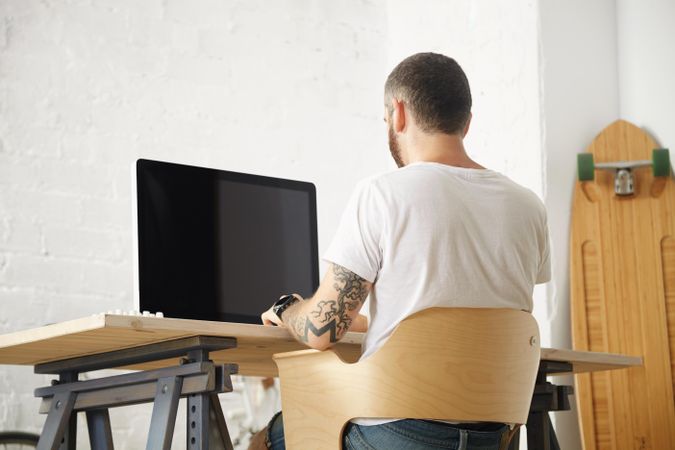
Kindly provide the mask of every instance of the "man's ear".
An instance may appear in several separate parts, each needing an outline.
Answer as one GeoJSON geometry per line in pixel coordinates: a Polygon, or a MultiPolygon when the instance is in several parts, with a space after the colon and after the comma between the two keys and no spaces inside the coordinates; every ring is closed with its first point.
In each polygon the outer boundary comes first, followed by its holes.
{"type": "Polygon", "coordinates": [[[465,125],[462,134],[462,138],[464,138],[467,134],[469,130],[472,118],[472,113],[470,113],[466,124],[465,125]]]}
{"type": "Polygon", "coordinates": [[[395,132],[402,132],[406,125],[406,112],[404,103],[396,98],[392,98],[392,127],[395,132]]]}

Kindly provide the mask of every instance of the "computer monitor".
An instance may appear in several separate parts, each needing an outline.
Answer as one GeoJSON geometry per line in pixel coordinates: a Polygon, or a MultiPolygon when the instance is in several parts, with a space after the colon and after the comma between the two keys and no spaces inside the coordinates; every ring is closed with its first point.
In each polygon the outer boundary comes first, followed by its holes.
{"type": "Polygon", "coordinates": [[[315,186],[311,183],[149,160],[139,159],[136,163],[136,183],[137,259],[136,273],[138,311],[160,312],[169,317],[249,323],[260,323],[260,314],[268,308],[283,294],[295,292],[307,297],[312,295],[319,285],[315,186]]]}

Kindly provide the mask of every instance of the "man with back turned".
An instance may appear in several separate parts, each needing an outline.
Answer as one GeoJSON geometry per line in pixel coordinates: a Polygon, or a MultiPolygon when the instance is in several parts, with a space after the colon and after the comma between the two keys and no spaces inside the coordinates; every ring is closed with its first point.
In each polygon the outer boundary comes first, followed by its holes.
{"type": "MultiPolygon", "coordinates": [[[[468,156],[463,141],[471,124],[471,95],[467,78],[455,60],[440,54],[420,53],[408,57],[394,68],[385,83],[385,120],[388,130],[390,152],[399,169],[366,179],[358,184],[343,215],[335,237],[324,256],[329,268],[316,293],[306,300],[295,294],[285,296],[262,315],[263,324],[286,326],[296,339],[315,349],[326,349],[342,338],[347,331],[366,331],[362,358],[366,358],[383,345],[399,322],[418,311],[433,307],[475,307],[508,308],[532,311],[533,286],[550,280],[549,244],[545,208],[537,196],[499,173],[483,167],[468,156]],[[359,312],[369,294],[370,298],[370,324],[359,312]]],[[[344,430],[343,443],[345,449],[416,450],[446,448],[475,449],[497,449],[508,425],[497,423],[450,423],[427,420],[360,418],[351,421],[344,430]]],[[[251,442],[251,449],[284,449],[283,414],[277,414],[251,442]]]]}

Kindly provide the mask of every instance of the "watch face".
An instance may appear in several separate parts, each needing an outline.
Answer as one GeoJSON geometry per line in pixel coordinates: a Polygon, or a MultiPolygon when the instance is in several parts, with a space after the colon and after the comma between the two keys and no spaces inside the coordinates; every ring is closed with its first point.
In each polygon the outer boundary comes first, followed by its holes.
{"type": "Polygon", "coordinates": [[[290,305],[293,299],[295,299],[295,296],[291,294],[284,296],[276,302],[273,308],[274,311],[276,315],[280,318],[285,309],[287,309],[290,305]]]}
{"type": "Polygon", "coordinates": [[[284,295],[273,305],[276,307],[280,307],[284,305],[286,303],[292,298],[293,298],[293,295],[284,295]]]}

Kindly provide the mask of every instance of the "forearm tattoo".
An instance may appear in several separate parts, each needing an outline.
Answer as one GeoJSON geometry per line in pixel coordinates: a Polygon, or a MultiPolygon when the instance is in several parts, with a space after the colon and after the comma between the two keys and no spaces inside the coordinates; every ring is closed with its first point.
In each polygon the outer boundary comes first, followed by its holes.
{"type": "Polygon", "coordinates": [[[367,281],[359,276],[341,266],[333,264],[332,269],[335,280],[334,288],[338,293],[338,300],[320,300],[314,310],[310,311],[309,317],[294,317],[292,327],[302,342],[308,342],[310,333],[318,337],[330,332],[330,342],[335,343],[349,330],[352,320],[347,311],[353,311],[362,305],[368,294],[367,281]]]}

